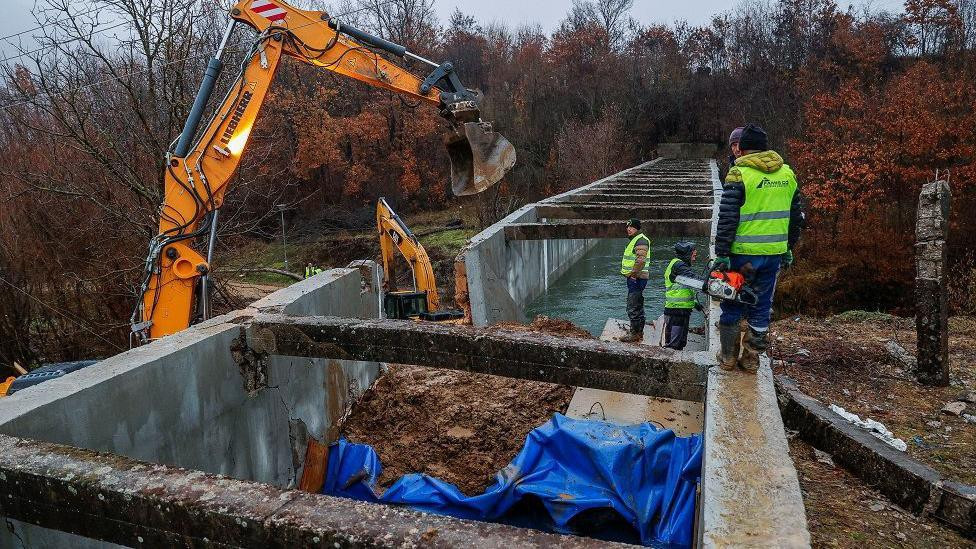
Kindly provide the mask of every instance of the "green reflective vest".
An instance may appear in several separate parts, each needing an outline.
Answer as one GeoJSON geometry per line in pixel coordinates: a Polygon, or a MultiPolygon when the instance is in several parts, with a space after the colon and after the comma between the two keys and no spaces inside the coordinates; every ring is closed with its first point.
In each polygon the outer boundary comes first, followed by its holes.
{"type": "Polygon", "coordinates": [[[665,295],[665,308],[684,309],[693,309],[696,303],[694,289],[675,283],[671,281],[671,273],[675,264],[682,260],[674,257],[668,265],[664,273],[665,295]]]}
{"type": "Polygon", "coordinates": [[[316,267],[312,267],[306,266],[305,271],[305,278],[310,278],[310,277],[320,273],[323,272],[323,269],[316,267]]]}
{"type": "Polygon", "coordinates": [[[635,265],[637,257],[635,251],[635,247],[639,242],[643,240],[648,249],[648,251],[641,273],[644,274],[649,274],[650,252],[650,239],[642,233],[637,233],[632,239],[624,250],[621,266],[621,274],[627,276],[632,272],[635,265]]]}
{"type": "Polygon", "coordinates": [[[745,201],[741,208],[738,228],[731,249],[731,253],[747,255],[779,255],[788,252],[788,236],[792,201],[797,188],[797,183],[794,173],[788,165],[784,164],[779,170],[768,174],[757,169],[745,166],[738,166],[745,190],[745,201]]]}

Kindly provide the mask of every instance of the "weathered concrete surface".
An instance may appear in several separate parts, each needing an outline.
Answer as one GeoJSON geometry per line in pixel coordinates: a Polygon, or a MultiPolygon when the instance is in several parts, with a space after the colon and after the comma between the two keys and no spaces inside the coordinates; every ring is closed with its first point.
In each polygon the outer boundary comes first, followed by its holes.
{"type": "Polygon", "coordinates": [[[741,371],[725,372],[714,366],[709,370],[705,412],[705,455],[702,474],[701,516],[702,546],[709,547],[810,547],[810,537],[807,530],[805,509],[796,471],[788,452],[788,445],[773,386],[772,374],[767,359],[755,376],[741,371]]]}
{"type": "Polygon", "coordinates": [[[555,203],[560,204],[572,204],[576,203],[593,204],[603,204],[610,203],[614,204],[640,206],[650,200],[659,205],[687,205],[708,205],[712,203],[712,195],[702,192],[674,193],[658,192],[639,193],[628,191],[624,192],[593,193],[583,192],[576,195],[566,197],[555,203]]]}
{"type": "Polygon", "coordinates": [[[714,144],[706,143],[660,143],[657,147],[657,154],[663,158],[672,159],[708,159],[713,157],[719,148],[714,144]]]}
{"type": "MultiPolygon", "coordinates": [[[[697,402],[639,395],[629,393],[579,387],[575,391],[566,413],[567,417],[591,419],[601,419],[624,425],[631,425],[650,422],[664,428],[670,429],[680,436],[688,436],[702,431],[704,410],[702,402],[697,402]]],[[[600,339],[604,341],[616,341],[628,331],[626,323],[615,319],[609,319],[600,339]]],[[[646,329],[644,345],[647,345],[647,333],[646,329]]],[[[653,344],[657,344],[660,338],[656,341],[652,338],[653,344]]]]}
{"type": "Polygon", "coordinates": [[[622,425],[633,425],[648,422],[673,431],[676,435],[686,437],[703,431],[703,403],[660,397],[652,397],[627,393],[580,387],[576,389],[566,412],[567,417],[586,419],[601,419],[622,425]]]}
{"type": "Polygon", "coordinates": [[[914,460],[910,456],[891,447],[866,431],[851,424],[825,406],[819,401],[801,392],[792,380],[785,376],[777,376],[776,381],[780,407],[786,426],[799,432],[801,438],[815,447],[832,455],[833,459],[899,506],[917,515],[927,514],[969,537],[976,540],[976,487],[961,484],[948,479],[929,467],[914,460]]]}
{"type": "Polygon", "coordinates": [[[532,206],[527,206],[515,212],[496,224],[476,235],[459,255],[456,261],[465,272],[468,283],[467,296],[473,324],[481,326],[504,321],[524,321],[523,308],[547,289],[550,282],[556,280],[578,259],[596,244],[596,240],[579,239],[548,242],[507,242],[503,228],[506,223],[521,222],[534,222],[538,219],[532,206]]]}
{"type": "Polygon", "coordinates": [[[612,219],[627,219],[631,217],[642,219],[678,219],[711,217],[711,205],[694,206],[690,205],[625,205],[609,204],[605,205],[589,204],[577,205],[539,205],[536,210],[539,218],[570,219],[593,219],[597,220],[612,219]]]}
{"type": "Polygon", "coordinates": [[[950,189],[947,181],[935,181],[924,184],[920,194],[917,216],[916,245],[915,244],[917,269],[915,292],[916,307],[917,351],[918,360],[916,374],[920,383],[932,385],[945,386],[949,384],[947,280],[945,280],[946,246],[950,208],[950,189]]]}
{"type": "Polygon", "coordinates": [[[382,309],[380,293],[376,290],[382,287],[382,268],[372,260],[356,261],[347,268],[330,269],[277,291],[253,303],[250,307],[260,309],[278,309],[284,314],[295,316],[326,314],[351,318],[378,318],[382,309]]]}
{"type": "MultiPolygon", "coordinates": [[[[627,219],[611,219],[609,220],[570,220],[548,221],[541,223],[513,223],[505,226],[504,231],[506,239],[510,241],[525,240],[547,240],[597,238],[619,238],[621,234],[625,234],[624,227],[627,219]]],[[[710,221],[698,219],[645,219],[642,223],[642,232],[650,237],[679,235],[684,236],[707,236],[710,229],[710,221]]]]}
{"type": "MultiPolygon", "coordinates": [[[[4,398],[0,410],[0,433],[66,444],[282,486],[292,485],[299,476],[308,437],[327,442],[331,427],[360,392],[364,391],[380,373],[379,363],[276,357],[260,364],[234,345],[243,336],[241,323],[254,309],[226,315],[113,357],[85,369],[4,398]]],[[[359,269],[339,269],[319,275],[258,302],[272,311],[334,311],[359,317],[376,315],[377,294],[364,293],[359,269]]]]}
{"type": "Polygon", "coordinates": [[[454,326],[406,321],[358,321],[328,317],[290,317],[263,314],[256,316],[247,329],[247,344],[257,356],[283,355],[400,363],[462,370],[480,373],[695,401],[702,400],[704,388],[704,367],[696,362],[697,355],[692,353],[520,331],[496,329],[485,330],[466,326],[454,326]]]}
{"type": "MultiPolygon", "coordinates": [[[[0,435],[0,514],[13,520],[67,533],[57,540],[57,547],[79,540],[78,536],[131,547],[426,547],[590,547],[616,545],[584,538],[553,535],[489,523],[474,522],[297,491],[129,459],[120,456],[0,435]]],[[[21,530],[14,526],[14,532],[5,541],[4,547],[14,547],[21,530]]]]}
{"type": "MultiPolygon", "coordinates": [[[[699,529],[702,547],[808,547],[810,543],[803,500],[795,468],[791,459],[773,385],[769,362],[766,358],[757,376],[738,371],[725,372],[714,366],[709,369],[705,409],[704,435],[705,455],[703,460],[702,487],[699,509],[699,529]]],[[[717,327],[720,312],[719,300],[709,302],[709,321],[706,326],[708,350],[703,354],[714,363],[719,346],[717,327]]],[[[714,258],[714,239],[722,187],[716,162],[712,161],[710,167],[714,192],[714,204],[709,257],[714,258]]]]}

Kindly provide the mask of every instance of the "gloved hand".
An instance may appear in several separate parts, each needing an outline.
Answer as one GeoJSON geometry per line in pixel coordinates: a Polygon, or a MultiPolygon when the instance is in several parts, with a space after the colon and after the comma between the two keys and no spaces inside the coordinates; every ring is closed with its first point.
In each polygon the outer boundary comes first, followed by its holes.
{"type": "Polygon", "coordinates": [[[781,262],[783,268],[788,268],[792,266],[794,262],[794,256],[792,250],[788,250],[785,254],[782,255],[781,262]]]}
{"type": "Polygon", "coordinates": [[[712,270],[726,271],[730,270],[730,258],[727,256],[717,256],[712,262],[712,270]]]}

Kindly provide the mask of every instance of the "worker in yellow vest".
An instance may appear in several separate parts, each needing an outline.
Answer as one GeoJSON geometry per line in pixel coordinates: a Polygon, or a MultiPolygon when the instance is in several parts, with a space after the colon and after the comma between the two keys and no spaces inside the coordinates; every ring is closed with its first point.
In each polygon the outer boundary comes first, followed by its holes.
{"type": "Polygon", "coordinates": [[[725,180],[717,222],[713,268],[751,273],[750,283],[758,298],[758,303],[748,306],[737,302],[723,301],[719,327],[721,349],[717,357],[722,368],[731,371],[736,365],[753,374],[758,368],[760,355],[767,350],[767,335],[776,283],[781,266],[787,267],[793,263],[793,249],[798,240],[805,221],[797,180],[792,170],[775,151],[769,150],[767,134],[759,125],[749,124],[742,129],[738,144],[739,153],[725,180]],[[748,321],[748,331],[740,349],[740,321],[743,317],[748,321]]]}
{"type": "Polygon", "coordinates": [[[696,245],[692,242],[682,241],[675,244],[674,249],[676,257],[671,260],[664,272],[665,299],[664,312],[665,321],[664,326],[664,347],[680,350],[686,347],[691,314],[694,309],[702,309],[696,298],[696,290],[690,287],[675,283],[675,277],[684,276],[697,279],[698,274],[691,268],[697,256],[696,245]]]}
{"type": "Polygon", "coordinates": [[[641,222],[637,219],[629,219],[626,230],[630,240],[624,251],[622,260],[620,274],[626,277],[627,287],[627,312],[630,324],[630,331],[619,340],[626,342],[641,342],[643,338],[643,332],[646,321],[645,317],[643,292],[646,287],[649,277],[650,247],[650,239],[641,232],[641,222]]]}
{"type": "Polygon", "coordinates": [[[323,272],[323,269],[316,266],[311,263],[307,263],[304,274],[304,278],[309,278],[323,272]]]}

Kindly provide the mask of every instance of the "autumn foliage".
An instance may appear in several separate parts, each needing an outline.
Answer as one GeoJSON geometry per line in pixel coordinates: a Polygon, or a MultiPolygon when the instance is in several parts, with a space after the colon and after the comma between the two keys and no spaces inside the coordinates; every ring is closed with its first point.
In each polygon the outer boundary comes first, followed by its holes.
{"type": "MultiPolygon", "coordinates": [[[[436,21],[430,0],[352,1],[344,20],[403,43],[428,58],[454,61],[465,84],[484,92],[483,114],[516,145],[520,162],[503,183],[473,200],[487,224],[526,202],[579,185],[655,156],[656,143],[670,141],[723,142],[731,129],[746,122],[760,122],[798,175],[809,203],[810,226],[798,251],[799,265],[782,280],[780,309],[809,311],[854,308],[910,309],[914,207],[921,184],[938,176],[950,179],[954,203],[950,256],[957,281],[974,279],[975,206],[976,0],[908,0],[901,14],[844,9],[831,0],[744,1],[705,24],[642,25],[628,18],[629,0],[576,1],[553,33],[531,25],[512,28],[479,22],[457,11],[448,21],[436,21]]],[[[114,12],[134,30],[119,46],[88,37],[92,21],[69,21],[54,9],[49,44],[71,43],[26,56],[9,69],[0,98],[0,274],[0,364],[14,359],[29,362],[112,352],[126,344],[126,323],[147,241],[154,232],[166,148],[179,131],[206,62],[223,28],[223,11],[165,0],[154,13],[114,12]]],[[[289,204],[288,222],[308,234],[369,226],[376,197],[387,196],[401,213],[457,205],[449,190],[447,160],[441,144],[442,121],[434,110],[303,64],[286,61],[279,72],[221,216],[221,243],[273,238],[279,227],[275,204],[289,204]]],[[[976,291],[961,281],[953,289],[959,311],[976,311],[976,291]]]]}

